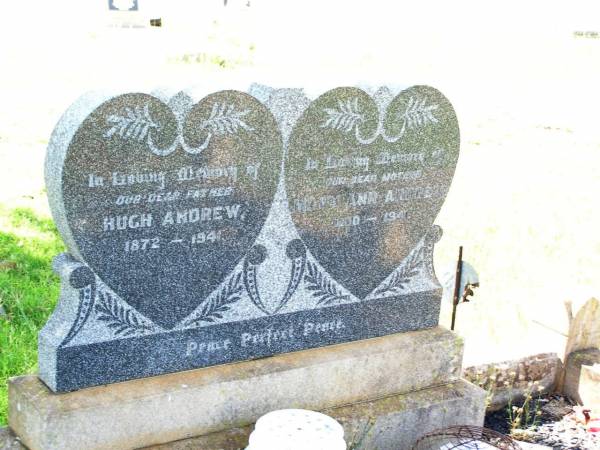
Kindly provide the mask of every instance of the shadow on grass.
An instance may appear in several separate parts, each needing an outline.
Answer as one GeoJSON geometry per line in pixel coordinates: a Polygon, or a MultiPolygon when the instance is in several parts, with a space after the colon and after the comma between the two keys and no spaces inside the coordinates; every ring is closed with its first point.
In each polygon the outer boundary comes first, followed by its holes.
{"type": "Polygon", "coordinates": [[[0,427],[7,422],[7,382],[9,377],[35,372],[37,363],[37,334],[45,323],[54,308],[59,292],[59,278],[51,271],[51,262],[53,257],[64,250],[64,246],[51,219],[41,217],[31,210],[24,208],[18,208],[11,211],[0,211],[0,213],[13,228],[9,231],[0,231],[0,262],[4,263],[0,269],[0,302],[7,315],[0,318],[0,427]]]}
{"type": "Polygon", "coordinates": [[[12,225],[17,227],[26,226],[34,229],[40,232],[45,232],[54,234],[56,238],[60,239],[54,222],[49,218],[41,217],[29,208],[21,208],[23,207],[13,209],[10,214],[10,220],[12,225]]]}

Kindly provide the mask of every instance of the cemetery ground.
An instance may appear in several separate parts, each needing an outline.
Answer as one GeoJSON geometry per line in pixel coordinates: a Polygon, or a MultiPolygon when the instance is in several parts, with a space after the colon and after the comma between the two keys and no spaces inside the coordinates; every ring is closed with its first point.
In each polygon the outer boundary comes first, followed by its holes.
{"type": "MultiPolygon", "coordinates": [[[[460,305],[457,332],[466,338],[466,365],[514,358],[542,351],[560,351],[565,339],[542,324],[559,327],[563,317],[563,301],[569,298],[570,285],[591,285],[590,267],[599,267],[595,259],[597,251],[584,251],[573,229],[574,223],[584,234],[599,221],[591,200],[570,205],[570,197],[561,186],[577,185],[591,196],[600,186],[598,174],[581,175],[582,170],[593,166],[598,147],[567,126],[538,124],[518,125],[514,122],[489,119],[463,125],[479,132],[468,141],[464,142],[459,166],[447,202],[459,201],[463,206],[444,207],[437,222],[446,230],[436,255],[443,267],[450,267],[454,261],[458,244],[464,244],[466,257],[478,270],[483,284],[476,292],[472,303],[460,305]],[[487,188],[490,179],[499,185],[509,171],[513,174],[504,187],[510,195],[504,199],[496,196],[493,205],[487,205],[485,198],[494,188],[487,188]],[[528,277],[527,267],[542,266],[546,271],[563,270],[565,277],[535,279],[528,277]],[[557,205],[549,211],[542,207],[539,198],[541,191],[557,205]],[[555,163],[566,147],[570,156],[559,165],[555,163]],[[528,169],[541,162],[545,168],[536,175],[528,169]],[[553,228],[543,227],[544,215],[552,217],[553,228]],[[544,280],[560,287],[553,294],[544,284],[544,280]],[[468,214],[450,214],[449,209],[468,211],[468,214]],[[520,162],[517,166],[505,167],[514,160],[520,162]],[[444,243],[449,237],[454,245],[444,243]],[[512,280],[507,285],[501,280],[512,280]]],[[[50,268],[52,258],[64,248],[50,217],[43,187],[42,170],[46,142],[44,131],[35,134],[3,133],[0,145],[2,166],[12,168],[3,172],[0,217],[0,301],[6,312],[0,326],[0,424],[6,424],[6,382],[8,377],[36,371],[37,333],[54,307],[59,291],[59,281],[50,268]]],[[[448,326],[451,307],[445,302],[440,323],[448,326]]],[[[40,128],[54,125],[40,120],[40,128]]],[[[443,271],[437,268],[438,276],[442,278],[443,271]]]]}
{"type": "Polygon", "coordinates": [[[50,269],[50,263],[54,255],[65,249],[50,218],[40,218],[32,209],[18,208],[10,209],[0,208],[0,220],[2,232],[0,232],[0,295],[5,314],[0,317],[0,345],[2,356],[0,360],[0,424],[6,424],[7,397],[7,378],[20,373],[32,373],[36,371],[37,357],[37,334],[53,309],[58,297],[59,287],[57,278],[50,269]]]}
{"type": "MultiPolygon", "coordinates": [[[[597,169],[600,151],[595,115],[585,105],[597,105],[599,93],[588,88],[600,72],[600,42],[576,39],[569,28],[549,45],[541,45],[541,38],[533,39],[512,61],[494,62],[495,73],[486,73],[493,59],[483,53],[455,52],[446,57],[450,44],[423,60],[418,48],[406,49],[412,67],[399,70],[391,62],[380,70],[434,85],[447,95],[455,106],[461,126],[461,154],[450,193],[436,221],[445,232],[435,251],[436,272],[441,281],[454,268],[459,244],[465,247],[465,259],[478,270],[481,283],[471,303],[460,305],[456,332],[465,338],[465,366],[547,352],[563,353],[565,338],[564,300],[583,300],[600,293],[600,233],[600,212],[597,207],[597,194],[600,190],[600,173],[597,169]],[[438,79],[436,70],[452,75],[438,79]]],[[[0,110],[0,303],[6,314],[0,317],[0,427],[6,425],[7,377],[36,372],[37,335],[58,299],[59,281],[50,268],[52,258],[64,248],[50,217],[43,185],[43,161],[47,140],[61,112],[83,91],[118,78],[113,69],[102,63],[108,52],[97,51],[95,64],[89,55],[83,55],[85,62],[58,64],[49,56],[27,53],[15,55],[14,64],[25,68],[19,73],[7,71],[2,77],[13,87],[0,110]]],[[[212,51],[179,50],[153,70],[152,79],[182,87],[198,81],[202,76],[241,67],[256,57],[253,45],[243,43],[212,51]]],[[[144,73],[150,63],[138,54],[128,73],[132,79],[144,73]]],[[[451,305],[444,303],[440,323],[449,327],[451,305]]],[[[94,35],[86,43],[101,49],[104,36],[94,35]]],[[[497,47],[516,48],[520,43],[505,37],[497,47]]],[[[366,57],[357,62],[357,58],[344,69],[373,60],[366,57]]]]}

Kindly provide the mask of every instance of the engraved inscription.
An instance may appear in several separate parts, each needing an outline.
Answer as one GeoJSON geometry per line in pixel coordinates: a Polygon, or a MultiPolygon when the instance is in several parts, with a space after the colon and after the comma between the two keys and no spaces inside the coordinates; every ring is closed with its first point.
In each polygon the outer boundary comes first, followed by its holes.
{"type": "Polygon", "coordinates": [[[118,296],[143,315],[165,329],[172,328],[194,311],[230,274],[254,242],[264,223],[276,191],[282,156],[281,137],[272,114],[254,98],[236,91],[222,91],[210,95],[193,105],[184,117],[176,115],[169,107],[156,98],[145,94],[126,94],[104,103],[89,116],[79,129],[71,144],[65,161],[64,200],[68,206],[67,219],[82,259],[118,296]]]}
{"type": "Polygon", "coordinates": [[[230,351],[238,351],[237,348],[248,348],[264,346],[267,347],[284,345],[287,342],[293,342],[303,338],[318,336],[323,338],[338,335],[344,332],[346,327],[343,319],[334,319],[327,321],[308,321],[296,322],[284,327],[279,328],[271,327],[255,332],[242,332],[238,335],[219,340],[198,341],[194,340],[190,340],[185,343],[184,353],[186,357],[210,356],[211,353],[222,353],[230,351]]]}
{"type": "Polygon", "coordinates": [[[336,281],[360,298],[366,297],[404,260],[429,229],[447,193],[458,153],[458,129],[454,113],[448,101],[435,90],[427,87],[415,87],[402,92],[386,104],[379,104],[358,88],[338,88],[324,94],[312,103],[299,121],[291,136],[288,156],[286,182],[290,212],[304,242],[325,271],[336,281]]]}

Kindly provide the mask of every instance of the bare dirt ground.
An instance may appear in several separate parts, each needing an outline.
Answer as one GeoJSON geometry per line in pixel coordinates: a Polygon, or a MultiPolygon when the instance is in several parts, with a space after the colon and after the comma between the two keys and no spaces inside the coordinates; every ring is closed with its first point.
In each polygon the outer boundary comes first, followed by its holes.
{"type": "MultiPolygon", "coordinates": [[[[525,424],[520,424],[513,432],[512,436],[518,440],[545,446],[554,450],[583,450],[600,448],[600,432],[593,432],[597,427],[589,422],[589,416],[587,424],[585,415],[581,413],[581,407],[574,406],[568,399],[557,395],[553,395],[534,400],[538,406],[534,409],[540,413],[525,424]]],[[[510,421],[507,417],[507,411],[503,409],[498,411],[486,414],[485,427],[489,428],[504,434],[510,434],[510,421]]]]}

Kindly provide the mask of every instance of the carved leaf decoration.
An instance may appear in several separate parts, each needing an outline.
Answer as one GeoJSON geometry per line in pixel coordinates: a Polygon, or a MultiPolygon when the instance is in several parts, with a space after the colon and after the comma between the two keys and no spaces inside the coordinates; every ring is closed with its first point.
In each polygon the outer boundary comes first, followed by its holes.
{"type": "Polygon", "coordinates": [[[159,128],[157,124],[151,119],[148,103],[143,108],[138,106],[133,109],[126,107],[123,115],[112,114],[107,118],[107,122],[113,126],[105,132],[104,137],[109,138],[117,133],[122,139],[134,139],[140,142],[144,140],[148,134],[151,128],[159,128]]]}
{"type": "Polygon", "coordinates": [[[426,105],[427,98],[420,98],[410,97],[406,110],[403,114],[399,115],[399,119],[403,121],[402,133],[407,128],[412,129],[424,126],[430,123],[436,123],[439,121],[433,116],[433,111],[438,110],[438,105],[426,105]]]}
{"type": "Polygon", "coordinates": [[[107,327],[112,330],[115,335],[125,336],[138,335],[153,331],[154,327],[140,319],[134,310],[121,304],[108,292],[103,292],[99,294],[99,300],[94,307],[99,321],[105,322],[107,327]]]}
{"type": "Polygon", "coordinates": [[[222,319],[224,313],[230,310],[232,305],[241,299],[241,294],[243,290],[242,275],[241,272],[229,278],[228,283],[224,284],[216,295],[209,297],[204,303],[199,313],[192,319],[186,321],[185,326],[189,326],[198,325],[202,322],[214,323],[216,319],[222,319]]]}
{"type": "Polygon", "coordinates": [[[252,128],[241,119],[251,111],[247,110],[241,111],[236,111],[234,105],[229,105],[225,104],[219,105],[215,101],[208,119],[202,122],[201,128],[207,128],[214,134],[220,135],[233,134],[237,133],[240,127],[248,131],[252,131],[252,128]]]}
{"type": "Polygon", "coordinates": [[[404,290],[409,282],[413,278],[418,274],[420,266],[423,260],[424,252],[424,248],[422,247],[409,255],[408,259],[404,265],[393,273],[392,277],[383,285],[375,291],[374,295],[380,295],[388,293],[397,294],[404,290]]]}
{"type": "Polygon", "coordinates": [[[304,279],[307,284],[306,290],[312,291],[311,295],[317,299],[317,305],[328,305],[339,301],[348,300],[350,296],[341,292],[332,280],[321,272],[314,263],[307,261],[306,265],[307,269],[307,272],[304,279]]]}
{"type": "Polygon", "coordinates": [[[400,131],[395,135],[388,135],[383,125],[383,117],[381,112],[380,114],[378,127],[371,136],[362,136],[359,128],[365,121],[365,116],[361,110],[358,103],[358,97],[354,97],[345,101],[339,100],[338,105],[338,109],[332,108],[324,108],[323,110],[327,116],[321,125],[321,128],[329,128],[343,132],[348,133],[354,130],[358,142],[364,145],[372,144],[380,134],[386,142],[394,143],[403,137],[407,130],[421,127],[439,122],[433,113],[440,107],[437,104],[427,105],[427,98],[410,97],[405,111],[396,115],[397,121],[402,124],[400,131]]]}
{"type": "Polygon", "coordinates": [[[349,132],[364,121],[364,116],[361,111],[358,104],[358,96],[351,99],[349,99],[344,103],[341,99],[338,104],[340,109],[325,108],[324,110],[327,115],[327,118],[321,126],[323,128],[331,128],[345,132],[349,132]]]}
{"type": "Polygon", "coordinates": [[[72,340],[82,328],[86,322],[91,312],[92,312],[95,299],[95,283],[93,283],[79,290],[79,305],[77,313],[77,318],[69,332],[61,344],[61,346],[64,346],[72,340]]]}

